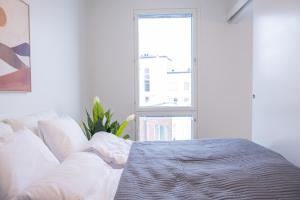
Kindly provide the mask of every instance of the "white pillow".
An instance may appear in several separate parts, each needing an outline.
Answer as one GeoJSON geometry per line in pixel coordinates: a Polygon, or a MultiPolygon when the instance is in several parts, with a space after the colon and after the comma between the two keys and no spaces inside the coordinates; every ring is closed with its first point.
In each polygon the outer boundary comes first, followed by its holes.
{"type": "Polygon", "coordinates": [[[28,129],[26,129],[1,137],[0,138],[0,200],[10,200],[16,195],[33,182],[41,178],[52,169],[59,165],[58,161],[43,142],[28,129]]]}
{"type": "Polygon", "coordinates": [[[0,122],[0,136],[7,134],[12,134],[13,132],[13,130],[10,125],[9,125],[5,123],[0,122]]]}
{"type": "MultiPolygon", "coordinates": [[[[104,190],[108,179],[111,175],[111,168],[101,159],[96,155],[85,152],[78,152],[71,155],[57,168],[51,171],[47,176],[33,184],[17,196],[16,200],[66,200],[93,199],[97,200],[104,199],[107,195],[104,190]]],[[[117,187],[118,181],[113,184],[117,187]]],[[[121,171],[119,171],[119,176],[121,175],[121,171]]]]}
{"type": "Polygon", "coordinates": [[[82,150],[91,152],[95,153],[101,157],[104,160],[111,165],[117,168],[122,168],[126,164],[130,149],[133,142],[129,140],[125,140],[114,135],[110,133],[104,132],[100,132],[95,134],[91,140],[83,146],[82,150]]]}
{"type": "Polygon", "coordinates": [[[20,129],[27,128],[29,129],[38,136],[41,136],[39,135],[38,126],[38,121],[41,120],[47,120],[51,119],[58,118],[58,114],[56,112],[52,111],[47,111],[45,112],[38,113],[36,114],[28,115],[23,117],[12,119],[8,119],[4,120],[4,122],[9,124],[12,128],[15,131],[22,130],[20,129]]]}
{"type": "Polygon", "coordinates": [[[72,118],[68,117],[63,117],[65,118],[60,118],[51,120],[39,121],[38,126],[40,133],[45,142],[49,148],[54,154],[58,159],[61,162],[70,154],[78,150],[83,144],[87,142],[87,139],[83,132],[79,126],[72,118]]]}

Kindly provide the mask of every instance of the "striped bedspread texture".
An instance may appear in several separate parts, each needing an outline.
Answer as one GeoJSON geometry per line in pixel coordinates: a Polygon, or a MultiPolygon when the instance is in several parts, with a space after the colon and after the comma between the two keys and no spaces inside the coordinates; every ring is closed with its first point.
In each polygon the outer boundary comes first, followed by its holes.
{"type": "Polygon", "coordinates": [[[289,162],[285,158],[278,154],[261,146],[247,140],[239,139],[214,139],[210,140],[175,141],[169,142],[137,142],[133,144],[128,160],[120,180],[117,192],[115,196],[115,200],[139,200],[137,199],[149,200],[168,199],[166,200],[181,199],[187,200],[190,199],[209,200],[207,199],[226,200],[240,199],[243,200],[262,200],[266,199],[275,200],[300,200],[300,169],[289,162]]]}

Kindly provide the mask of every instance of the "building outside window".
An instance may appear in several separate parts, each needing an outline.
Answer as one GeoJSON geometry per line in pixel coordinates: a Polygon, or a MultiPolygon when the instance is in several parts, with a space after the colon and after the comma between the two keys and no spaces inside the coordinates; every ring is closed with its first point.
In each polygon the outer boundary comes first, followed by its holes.
{"type": "MultiPolygon", "coordinates": [[[[149,68],[145,68],[144,73],[144,91],[146,92],[150,92],[150,73],[149,68]]],[[[146,101],[149,101],[149,97],[148,100],[146,101]]]]}

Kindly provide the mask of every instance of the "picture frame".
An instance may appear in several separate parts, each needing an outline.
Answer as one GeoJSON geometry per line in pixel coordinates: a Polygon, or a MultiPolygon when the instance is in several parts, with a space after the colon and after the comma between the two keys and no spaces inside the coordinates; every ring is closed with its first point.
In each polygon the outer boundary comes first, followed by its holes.
{"type": "Polygon", "coordinates": [[[27,92],[31,92],[31,63],[30,40],[30,11],[29,4],[22,0],[0,0],[0,91],[10,91],[27,92]]]}

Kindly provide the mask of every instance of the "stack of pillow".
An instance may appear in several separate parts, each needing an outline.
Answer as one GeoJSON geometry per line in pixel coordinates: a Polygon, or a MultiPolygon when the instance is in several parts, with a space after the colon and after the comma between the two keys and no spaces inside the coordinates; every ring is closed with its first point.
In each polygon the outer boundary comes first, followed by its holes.
{"type": "Polygon", "coordinates": [[[67,116],[61,117],[53,111],[49,111],[16,119],[11,119],[0,122],[0,200],[20,199],[82,199],[89,195],[89,191],[96,190],[97,182],[102,177],[110,175],[109,170],[113,168],[123,168],[126,162],[132,142],[121,139],[109,133],[99,132],[89,142],[76,121],[67,116]]]}

